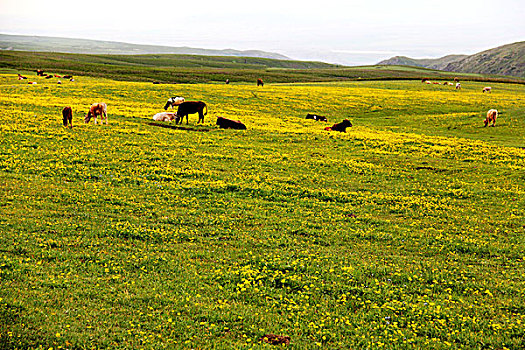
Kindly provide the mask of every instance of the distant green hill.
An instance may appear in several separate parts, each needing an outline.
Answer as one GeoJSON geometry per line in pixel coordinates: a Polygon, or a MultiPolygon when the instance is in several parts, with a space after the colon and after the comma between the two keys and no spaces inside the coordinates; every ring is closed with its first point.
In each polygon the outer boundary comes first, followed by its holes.
{"type": "Polygon", "coordinates": [[[0,50],[6,50],[27,51],[50,52],[76,53],[91,54],[117,54],[126,55],[131,54],[135,55],[140,54],[178,54],[199,55],[222,56],[232,56],[253,57],[277,59],[290,59],[284,55],[257,50],[248,50],[244,51],[229,49],[221,50],[217,50],[183,47],[175,47],[151,45],[141,45],[118,42],[53,37],[37,36],[12,35],[0,34],[0,50]]]}
{"type": "Polygon", "coordinates": [[[504,75],[520,77],[525,79],[525,42],[517,42],[481,52],[470,56],[464,55],[450,55],[435,59],[414,59],[403,56],[397,56],[377,63],[380,65],[405,65],[456,72],[504,75]]]}
{"type": "Polygon", "coordinates": [[[525,78],[525,41],[497,47],[464,58],[448,64],[444,69],[448,71],[504,75],[515,76],[525,78]]]}
{"type": "Polygon", "coordinates": [[[34,76],[37,69],[42,69],[46,72],[63,75],[89,76],[128,81],[145,81],[163,83],[196,83],[223,82],[227,79],[231,82],[248,82],[255,83],[259,77],[268,83],[285,83],[360,80],[391,80],[428,78],[438,80],[450,80],[457,76],[464,80],[496,81],[524,83],[523,79],[475,74],[461,74],[416,67],[402,66],[377,66],[345,67],[319,62],[298,61],[248,57],[186,55],[95,55],[43,52],[0,51],[0,69],[5,72],[20,73],[34,76]]]}
{"type": "Polygon", "coordinates": [[[433,59],[415,59],[404,56],[396,56],[384,61],[379,62],[378,65],[404,65],[420,67],[428,68],[432,69],[443,70],[449,63],[468,57],[465,55],[449,55],[441,58],[433,59]]]}

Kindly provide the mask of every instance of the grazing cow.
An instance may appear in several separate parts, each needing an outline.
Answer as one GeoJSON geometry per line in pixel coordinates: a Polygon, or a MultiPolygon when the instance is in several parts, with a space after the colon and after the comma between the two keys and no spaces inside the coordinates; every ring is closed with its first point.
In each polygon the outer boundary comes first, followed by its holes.
{"type": "Polygon", "coordinates": [[[491,92],[491,87],[484,87],[482,90],[483,93],[488,92],[488,93],[491,92]]]}
{"type": "Polygon", "coordinates": [[[66,106],[68,107],[63,108],[62,112],[63,118],[63,123],[64,127],[68,127],[72,128],[72,109],[70,106],[66,106]]]}
{"type": "Polygon", "coordinates": [[[35,85],[37,85],[37,82],[28,82],[28,84],[35,85]]]}
{"type": "Polygon", "coordinates": [[[226,79],[225,83],[228,84],[230,83],[229,79],[226,79]]]}
{"type": "Polygon", "coordinates": [[[351,127],[352,127],[352,124],[347,118],[340,123],[335,124],[331,127],[327,127],[323,130],[329,131],[333,131],[346,132],[346,128],[351,127]]]}
{"type": "Polygon", "coordinates": [[[485,120],[484,119],[485,128],[488,124],[492,123],[492,125],[490,126],[494,127],[498,115],[498,111],[495,109],[491,109],[487,112],[487,116],[485,120]]]}
{"type": "Polygon", "coordinates": [[[433,84],[441,84],[438,82],[433,82],[433,84]]]}
{"type": "Polygon", "coordinates": [[[424,83],[430,79],[428,78],[422,78],[421,82],[424,83]]]}
{"type": "Polygon", "coordinates": [[[263,80],[259,78],[257,80],[257,86],[264,86],[263,80]]]}
{"type": "Polygon", "coordinates": [[[63,78],[66,79],[71,79],[74,77],[70,75],[64,75],[63,78]]]}
{"type": "Polygon", "coordinates": [[[45,76],[45,79],[48,79],[53,78],[53,75],[49,75],[45,76]]]}
{"type": "Polygon", "coordinates": [[[461,85],[459,82],[455,84],[457,85],[455,86],[456,90],[457,90],[461,89],[461,85]]]}
{"type": "Polygon", "coordinates": [[[314,119],[312,120],[327,122],[328,120],[325,116],[321,116],[316,114],[312,114],[308,113],[305,119],[314,119]]]}
{"type": "Polygon", "coordinates": [[[18,74],[18,80],[24,80],[28,78],[24,76],[23,76],[20,74],[18,74]]]}
{"type": "Polygon", "coordinates": [[[190,114],[199,113],[199,118],[197,124],[202,121],[204,124],[204,116],[207,115],[207,107],[205,103],[201,101],[188,101],[182,103],[178,106],[177,115],[179,116],[179,120],[180,124],[182,124],[184,116],[186,116],[187,122],[188,125],[188,115],[190,114]],[[204,108],[206,108],[206,112],[204,112],[204,108]]]}
{"type": "Polygon", "coordinates": [[[432,84],[432,82],[428,80],[426,80],[425,83],[428,84],[432,84]]]}
{"type": "Polygon", "coordinates": [[[216,125],[220,126],[218,128],[231,129],[246,130],[246,127],[241,121],[228,119],[220,116],[218,116],[217,119],[216,125]]]}
{"type": "Polygon", "coordinates": [[[37,75],[38,76],[44,76],[44,71],[40,69],[39,69],[36,71],[37,75]]]}
{"type": "Polygon", "coordinates": [[[97,115],[99,115],[105,119],[106,125],[108,124],[107,111],[107,105],[104,103],[95,103],[93,104],[92,104],[89,111],[86,115],[84,119],[85,124],[86,123],[90,123],[89,122],[92,116],[94,118],[95,126],[97,123],[97,115]]]}
{"type": "Polygon", "coordinates": [[[179,105],[185,101],[186,100],[182,97],[172,97],[168,99],[164,108],[166,111],[170,106],[173,110],[174,107],[179,105]]]}
{"type": "Polygon", "coordinates": [[[456,76],[454,79],[454,83],[455,81],[456,83],[460,81],[459,80],[456,76]]]}
{"type": "Polygon", "coordinates": [[[177,114],[178,113],[168,112],[160,112],[162,113],[158,113],[153,116],[153,120],[158,121],[165,121],[170,122],[174,120],[177,124],[179,118],[177,114]]]}
{"type": "Polygon", "coordinates": [[[62,76],[55,74],[54,73],[54,77],[58,78],[62,78],[62,76]]]}

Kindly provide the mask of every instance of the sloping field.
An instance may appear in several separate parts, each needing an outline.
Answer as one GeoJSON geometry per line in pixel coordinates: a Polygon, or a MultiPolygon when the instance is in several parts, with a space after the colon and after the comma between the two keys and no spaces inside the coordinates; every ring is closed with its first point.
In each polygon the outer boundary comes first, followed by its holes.
{"type": "Polygon", "coordinates": [[[357,80],[420,80],[424,77],[443,80],[451,80],[458,76],[462,81],[487,81],[524,84],[525,80],[521,78],[467,73],[457,73],[433,70],[425,68],[402,66],[375,66],[345,67],[318,62],[283,60],[248,57],[183,55],[96,55],[38,52],[0,51],[0,67],[2,73],[23,73],[33,77],[37,69],[62,75],[80,75],[124,81],[170,83],[206,83],[217,82],[224,83],[228,78],[231,83],[244,82],[255,83],[259,77],[267,83],[326,82],[357,80]]]}
{"type": "Polygon", "coordinates": [[[410,81],[290,84],[244,85],[229,84],[157,85],[77,77],[60,85],[41,78],[35,86],[16,80],[16,75],[2,74],[0,82],[0,348],[137,349],[179,349],[276,348],[263,340],[270,334],[290,337],[290,349],[523,349],[525,340],[525,86],[491,83],[493,93],[481,94],[482,83],[464,82],[462,90],[410,81]],[[172,95],[207,102],[208,110],[204,125],[196,125],[197,115],[190,115],[190,125],[176,126],[150,120],[172,95]],[[108,103],[109,125],[83,124],[83,116],[92,102],[108,103]],[[222,130],[214,125],[217,115],[244,121],[248,131],[222,130]],[[345,133],[327,132],[322,129],[347,117],[355,125],[345,133]],[[73,129],[61,126],[61,109],[69,104],[74,110],[73,129]],[[492,107],[502,112],[495,127],[483,128],[485,113],[492,107]],[[328,124],[303,119],[308,112],[328,116],[328,124]]]}

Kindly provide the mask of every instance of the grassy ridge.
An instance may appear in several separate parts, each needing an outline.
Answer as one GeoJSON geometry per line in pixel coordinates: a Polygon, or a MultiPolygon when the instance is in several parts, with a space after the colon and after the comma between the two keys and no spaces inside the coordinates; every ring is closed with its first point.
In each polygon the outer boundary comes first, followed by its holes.
{"type": "Polygon", "coordinates": [[[384,349],[522,349],[525,345],[524,225],[525,209],[525,131],[524,86],[513,84],[493,84],[493,94],[481,94],[482,83],[465,83],[462,91],[412,81],[279,84],[265,86],[210,84],[154,85],[78,77],[74,83],[57,84],[41,78],[36,86],[17,81],[15,75],[0,75],[0,91],[0,346],[6,348],[140,348],[273,349],[261,339],[268,333],[290,336],[292,349],[384,349]],[[172,129],[151,125],[151,115],[162,110],[166,98],[175,95],[208,102],[209,110],[205,125],[195,125],[197,116],[190,116],[190,124],[172,129]],[[82,124],[82,115],[93,101],[107,101],[110,125],[82,124]],[[330,123],[349,117],[354,125],[346,134],[322,131],[325,125],[303,118],[309,111],[329,116],[330,123]],[[239,119],[249,127],[246,131],[222,130],[213,125],[216,115],[239,119]],[[490,107],[504,112],[494,128],[483,128],[483,116],[490,107]],[[70,104],[74,111],[74,129],[62,128],[60,110],[70,104]]]}
{"type": "Polygon", "coordinates": [[[39,69],[61,74],[83,75],[129,81],[172,83],[191,83],[224,82],[227,78],[232,82],[255,82],[258,77],[269,83],[315,82],[330,81],[420,79],[425,76],[434,79],[450,80],[457,76],[463,80],[524,83],[522,79],[516,78],[452,73],[412,67],[394,66],[344,67],[317,62],[292,61],[257,58],[197,56],[185,55],[93,55],[0,51],[0,68],[29,71],[39,69]]]}

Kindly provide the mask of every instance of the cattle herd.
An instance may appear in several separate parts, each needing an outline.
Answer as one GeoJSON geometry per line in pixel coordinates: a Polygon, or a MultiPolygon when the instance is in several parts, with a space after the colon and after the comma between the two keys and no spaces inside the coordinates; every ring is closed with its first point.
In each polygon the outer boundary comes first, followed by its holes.
{"type": "MultiPolygon", "coordinates": [[[[175,121],[175,124],[182,124],[184,117],[186,117],[186,124],[189,124],[189,114],[198,114],[198,119],[197,124],[204,123],[204,117],[208,111],[206,103],[199,101],[186,101],[184,97],[170,97],[164,106],[165,112],[156,113],[152,119],[156,121],[169,122],[175,121]],[[173,112],[167,112],[168,108],[172,108],[173,112]],[[176,113],[174,110],[176,106],[176,113]]],[[[97,125],[97,116],[105,120],[105,124],[108,125],[107,110],[107,105],[104,103],[95,103],[90,106],[89,112],[84,116],[84,122],[89,123],[92,117],[97,125]]],[[[246,130],[246,126],[241,121],[228,119],[218,115],[216,125],[220,128],[231,129],[246,130]]],[[[64,127],[72,128],[73,111],[69,105],[62,109],[62,119],[64,127]]],[[[352,127],[352,123],[348,119],[344,119],[341,123],[337,123],[330,127],[325,127],[324,130],[331,131],[346,132],[347,127],[352,127]]],[[[47,79],[56,78],[62,78],[74,81],[73,75],[66,75],[46,74],[43,70],[37,69],[36,74],[47,79]]],[[[492,109],[487,112],[487,116],[484,121],[485,127],[491,123],[494,128],[498,114],[497,109],[492,109]]],[[[328,122],[328,117],[313,113],[308,113],[305,118],[317,121],[328,122]]],[[[444,81],[443,85],[455,86],[456,90],[461,90],[461,84],[458,78],[454,78],[454,83],[444,81]]],[[[428,78],[422,78],[421,83],[439,85],[439,82],[433,82],[428,78]]],[[[492,93],[492,87],[483,87],[482,92],[492,93]]],[[[263,79],[257,78],[257,86],[264,86],[263,79]]],[[[18,80],[28,80],[26,76],[18,74],[18,80]]],[[[29,84],[36,84],[38,83],[30,81],[29,84]]],[[[229,79],[227,79],[225,84],[229,84],[229,79]]],[[[59,79],[58,84],[62,83],[59,79]]]]}

